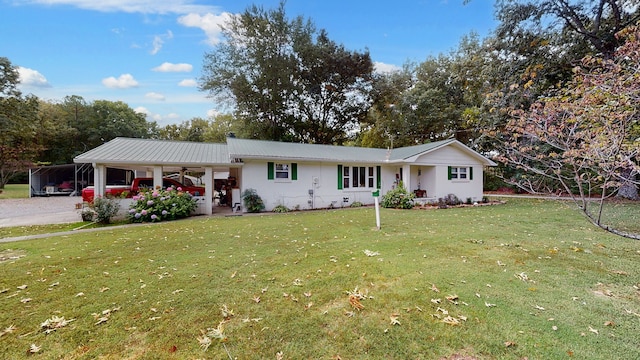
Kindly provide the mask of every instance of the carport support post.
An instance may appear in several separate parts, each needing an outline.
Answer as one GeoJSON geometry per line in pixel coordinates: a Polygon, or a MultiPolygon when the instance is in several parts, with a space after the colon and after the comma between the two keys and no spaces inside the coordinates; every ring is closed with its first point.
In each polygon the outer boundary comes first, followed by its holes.
{"type": "Polygon", "coordinates": [[[153,171],[153,177],[154,191],[157,187],[162,188],[163,184],[163,170],[162,166],[154,166],[153,171]]]}
{"type": "Polygon", "coordinates": [[[213,211],[212,210],[213,205],[214,187],[214,179],[213,168],[209,167],[206,167],[205,170],[204,182],[205,188],[205,215],[212,215],[213,211]]]}
{"type": "Polygon", "coordinates": [[[106,166],[97,164],[93,163],[94,171],[94,197],[104,197],[106,190],[106,166]]]}

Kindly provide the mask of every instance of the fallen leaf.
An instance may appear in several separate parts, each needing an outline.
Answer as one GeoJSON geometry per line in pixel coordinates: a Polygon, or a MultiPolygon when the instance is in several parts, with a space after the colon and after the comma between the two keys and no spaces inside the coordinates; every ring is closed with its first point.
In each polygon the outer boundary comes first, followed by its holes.
{"type": "Polygon", "coordinates": [[[399,315],[400,314],[391,314],[390,317],[391,325],[401,325],[398,319],[399,315]]]}
{"type": "Polygon", "coordinates": [[[598,330],[593,328],[590,326],[588,327],[589,331],[595,334],[599,334],[599,331],[598,330]]]}
{"type": "Polygon", "coordinates": [[[441,321],[446,324],[455,326],[460,324],[459,320],[450,316],[447,316],[441,321]]]}
{"type": "Polygon", "coordinates": [[[437,293],[441,292],[440,291],[436,286],[437,285],[433,284],[432,283],[431,290],[437,293]]]}
{"type": "Polygon", "coordinates": [[[616,324],[612,321],[606,321],[605,323],[604,321],[604,326],[609,326],[614,327],[615,325],[616,324]]]}
{"type": "Polygon", "coordinates": [[[29,349],[28,352],[29,353],[36,353],[40,351],[41,349],[41,347],[34,344],[31,344],[29,349]]]}
{"type": "Polygon", "coordinates": [[[349,302],[351,306],[358,310],[360,310],[364,309],[364,305],[362,305],[358,297],[354,295],[349,295],[349,302]]]}
{"type": "Polygon", "coordinates": [[[517,344],[515,342],[507,341],[504,343],[505,347],[515,347],[517,344]]]}

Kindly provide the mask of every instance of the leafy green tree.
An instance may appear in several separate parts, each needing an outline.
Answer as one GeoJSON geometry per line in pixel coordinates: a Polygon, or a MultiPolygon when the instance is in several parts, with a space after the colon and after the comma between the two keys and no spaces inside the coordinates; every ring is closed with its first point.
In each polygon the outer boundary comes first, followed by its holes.
{"type": "Polygon", "coordinates": [[[370,103],[368,90],[373,67],[368,53],[349,52],[329,39],[325,31],[317,32],[311,21],[298,17],[288,20],[284,8],[285,3],[281,2],[278,9],[266,11],[261,7],[253,5],[240,15],[231,19],[223,28],[223,34],[226,40],[205,57],[204,75],[200,87],[219,100],[225,100],[235,106],[235,116],[244,122],[243,132],[254,138],[288,141],[302,141],[312,143],[342,143],[349,133],[365,115],[370,103]]]}
{"type": "Polygon", "coordinates": [[[153,124],[146,121],[144,114],[137,113],[125,103],[121,101],[114,102],[105,100],[96,100],[91,104],[87,118],[86,127],[82,129],[81,133],[86,139],[88,149],[96,147],[117,137],[148,138],[152,135],[153,124]]]}
{"type": "Polygon", "coordinates": [[[13,176],[28,169],[35,161],[41,149],[41,145],[37,142],[39,130],[38,123],[38,114],[39,100],[34,96],[23,97],[17,87],[19,79],[17,70],[7,58],[0,57],[0,130],[0,176],[0,190],[4,187],[13,176]]]}

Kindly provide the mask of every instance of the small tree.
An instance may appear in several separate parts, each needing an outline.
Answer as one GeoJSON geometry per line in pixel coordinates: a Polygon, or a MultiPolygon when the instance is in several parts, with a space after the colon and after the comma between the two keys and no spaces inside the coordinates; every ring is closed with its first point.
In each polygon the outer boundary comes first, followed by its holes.
{"type": "Polygon", "coordinates": [[[544,181],[530,180],[544,178],[557,182],[593,224],[613,233],[630,238],[640,239],[640,235],[621,232],[602,223],[602,215],[604,200],[615,194],[622,185],[639,185],[636,176],[640,171],[638,156],[640,152],[640,126],[638,122],[638,104],[640,100],[640,79],[637,75],[637,70],[640,65],[640,31],[635,27],[617,35],[626,37],[627,41],[616,53],[612,60],[589,57],[583,59],[582,66],[574,69],[575,79],[551,96],[541,99],[527,111],[513,111],[513,117],[507,127],[511,136],[504,145],[501,160],[524,170],[525,174],[516,183],[525,189],[523,182],[532,190],[538,190],[544,181]],[[599,205],[594,212],[588,205],[594,195],[599,196],[599,205]]]}

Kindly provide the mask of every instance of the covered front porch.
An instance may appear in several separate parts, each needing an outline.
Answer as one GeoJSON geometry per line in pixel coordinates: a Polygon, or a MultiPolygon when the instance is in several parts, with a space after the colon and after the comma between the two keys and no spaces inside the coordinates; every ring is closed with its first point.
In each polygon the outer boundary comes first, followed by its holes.
{"type": "Polygon", "coordinates": [[[402,181],[407,190],[415,195],[414,202],[417,204],[425,204],[437,202],[436,190],[437,170],[437,166],[408,164],[402,166],[396,176],[398,180],[402,181]]]}

